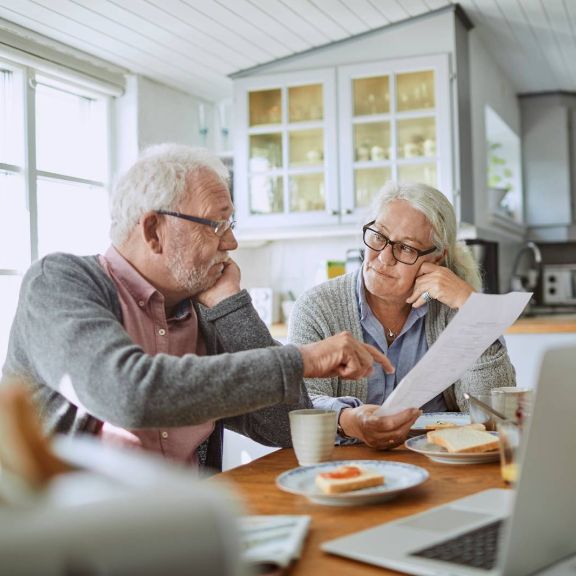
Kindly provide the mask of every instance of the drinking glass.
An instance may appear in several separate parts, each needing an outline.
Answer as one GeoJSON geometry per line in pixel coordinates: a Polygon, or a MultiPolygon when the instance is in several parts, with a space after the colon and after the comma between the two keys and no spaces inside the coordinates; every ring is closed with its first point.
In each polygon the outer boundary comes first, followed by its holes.
{"type": "Polygon", "coordinates": [[[513,421],[508,420],[497,422],[497,430],[499,434],[499,442],[501,469],[501,475],[506,484],[513,485],[517,482],[519,475],[519,466],[518,461],[522,430],[521,426],[513,421]]]}

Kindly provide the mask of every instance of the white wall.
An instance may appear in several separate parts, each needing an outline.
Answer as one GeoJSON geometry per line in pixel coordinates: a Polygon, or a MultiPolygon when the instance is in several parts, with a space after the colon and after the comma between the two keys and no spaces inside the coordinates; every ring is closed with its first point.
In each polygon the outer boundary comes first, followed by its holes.
{"type": "Polygon", "coordinates": [[[490,227],[487,219],[488,209],[488,197],[486,193],[486,180],[487,166],[485,112],[486,106],[490,106],[500,117],[519,137],[521,136],[520,109],[515,87],[504,74],[483,45],[476,30],[472,30],[469,34],[469,54],[471,98],[472,132],[473,173],[474,182],[476,223],[480,228],[490,227]]]}
{"type": "Polygon", "coordinates": [[[347,249],[362,247],[360,235],[345,237],[319,238],[272,242],[257,248],[241,248],[232,255],[239,265],[242,271],[242,288],[263,287],[271,287],[275,290],[274,317],[275,322],[280,320],[280,305],[281,297],[290,291],[297,297],[315,284],[318,268],[322,260],[345,260],[347,249]]]}
{"type": "Polygon", "coordinates": [[[545,351],[551,348],[561,346],[576,346],[576,334],[572,333],[550,333],[548,334],[509,334],[505,336],[505,339],[511,361],[516,370],[517,386],[522,387],[533,388],[537,387],[541,362],[545,351]]]}
{"type": "Polygon", "coordinates": [[[499,257],[500,287],[503,292],[509,290],[511,269],[516,254],[523,240],[522,233],[503,230],[497,234],[490,230],[491,225],[488,219],[489,205],[486,182],[487,164],[486,144],[485,107],[490,106],[517,135],[521,136],[521,126],[520,107],[514,86],[501,70],[481,41],[476,30],[470,30],[469,38],[470,94],[472,129],[472,158],[475,219],[479,237],[499,241],[499,257]]]}
{"type": "Polygon", "coordinates": [[[120,172],[128,168],[136,159],[140,150],[148,146],[164,142],[171,142],[212,148],[214,144],[214,117],[214,106],[194,96],[156,82],[144,77],[135,75],[128,77],[125,94],[116,101],[115,113],[116,121],[116,152],[115,173],[120,172]],[[203,106],[206,125],[209,129],[204,143],[200,134],[199,105],[203,106]]]}
{"type": "Polygon", "coordinates": [[[454,39],[453,35],[454,15],[452,11],[446,11],[436,15],[398,24],[379,33],[372,33],[356,39],[351,39],[322,48],[318,48],[309,54],[305,54],[279,63],[263,66],[257,71],[258,75],[318,68],[391,59],[442,53],[452,53],[454,49],[454,39]]]}

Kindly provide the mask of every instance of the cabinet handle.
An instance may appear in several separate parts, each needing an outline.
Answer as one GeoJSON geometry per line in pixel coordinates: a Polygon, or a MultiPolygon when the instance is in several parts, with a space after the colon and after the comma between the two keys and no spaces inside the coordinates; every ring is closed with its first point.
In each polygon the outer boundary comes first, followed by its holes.
{"type": "Polygon", "coordinates": [[[353,210],[351,209],[346,209],[345,212],[346,215],[349,215],[353,213],[353,210]]]}
{"type": "Polygon", "coordinates": [[[331,213],[334,216],[340,215],[340,212],[337,210],[332,210],[331,213]]]}

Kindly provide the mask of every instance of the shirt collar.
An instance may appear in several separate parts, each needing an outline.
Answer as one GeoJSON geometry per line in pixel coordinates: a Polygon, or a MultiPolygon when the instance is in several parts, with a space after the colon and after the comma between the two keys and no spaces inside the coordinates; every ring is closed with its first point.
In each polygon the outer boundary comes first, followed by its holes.
{"type": "MultiPolygon", "coordinates": [[[[135,301],[139,302],[144,301],[148,306],[149,300],[153,297],[158,297],[163,303],[164,299],[162,294],[139,273],[120,253],[114,246],[110,246],[106,252],[102,257],[116,279],[126,288],[128,292],[135,301]]],[[[181,320],[189,316],[192,311],[192,305],[190,299],[183,299],[178,305],[171,319],[181,320]]]]}
{"type": "MultiPolygon", "coordinates": [[[[356,292],[360,314],[361,323],[365,323],[370,318],[376,318],[370,307],[366,297],[366,291],[363,279],[363,266],[357,271],[356,286],[356,292]]],[[[405,324],[403,331],[407,330],[420,318],[426,315],[428,311],[428,302],[419,308],[412,308],[405,324]]]]}

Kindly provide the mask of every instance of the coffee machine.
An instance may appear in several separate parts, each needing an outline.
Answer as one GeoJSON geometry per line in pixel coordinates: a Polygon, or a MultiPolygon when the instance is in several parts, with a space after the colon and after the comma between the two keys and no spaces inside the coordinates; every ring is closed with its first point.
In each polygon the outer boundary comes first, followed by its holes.
{"type": "Polygon", "coordinates": [[[478,239],[466,239],[465,242],[471,250],[475,259],[479,266],[482,279],[484,293],[495,294],[500,293],[499,284],[498,259],[498,243],[496,242],[478,239]]]}

